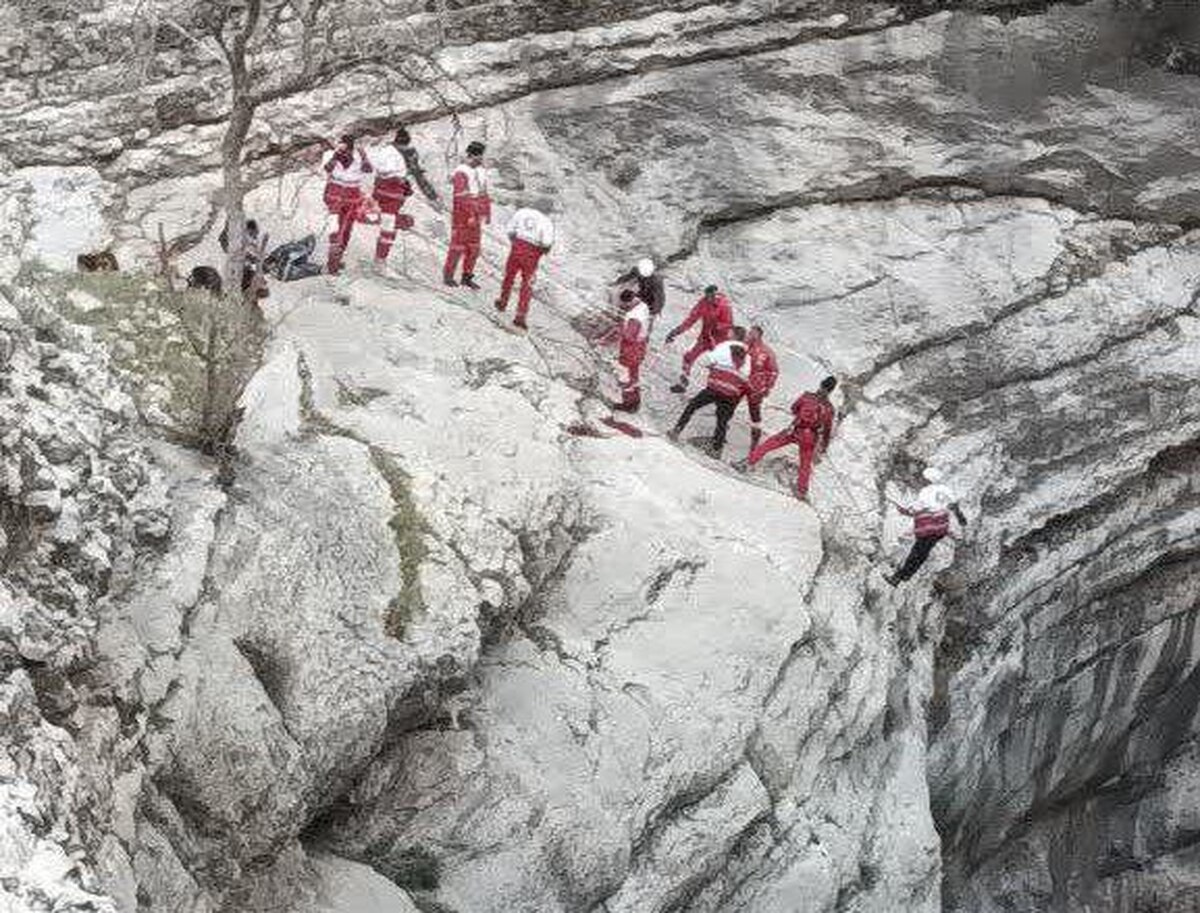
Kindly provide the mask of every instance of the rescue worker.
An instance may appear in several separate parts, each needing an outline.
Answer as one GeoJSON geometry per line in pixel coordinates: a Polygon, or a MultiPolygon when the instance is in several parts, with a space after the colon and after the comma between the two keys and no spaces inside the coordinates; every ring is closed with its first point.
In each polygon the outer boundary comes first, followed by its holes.
{"type": "Polygon", "coordinates": [[[511,244],[499,297],[495,300],[494,305],[499,312],[507,308],[513,285],[517,276],[521,276],[521,286],[518,297],[517,311],[512,324],[523,329],[527,328],[526,319],[532,298],[534,277],[541,257],[551,249],[555,239],[554,226],[548,216],[534,208],[526,207],[517,210],[508,223],[507,232],[511,244]]]}
{"type": "Polygon", "coordinates": [[[698,300],[685,320],[667,334],[666,340],[668,344],[698,322],[702,325],[696,341],[690,350],[683,355],[682,370],[679,381],[670,388],[672,392],[681,393],[686,390],[692,365],[698,357],[726,339],[733,324],[732,306],[727,298],[719,293],[716,284],[705,287],[704,296],[698,300]]]}
{"type": "Polygon", "coordinates": [[[942,473],[935,467],[927,467],[922,474],[928,484],[919,491],[915,504],[911,508],[896,504],[900,513],[913,518],[915,540],[903,565],[891,574],[885,576],[885,580],[893,587],[911,578],[924,564],[939,541],[947,536],[957,538],[951,528],[951,511],[961,526],[965,527],[967,522],[954,493],[943,482],[942,473]]]}
{"type": "Polygon", "coordinates": [[[640,367],[645,357],[652,319],[648,304],[631,289],[625,289],[619,295],[623,313],[620,329],[618,362],[622,401],[614,409],[631,413],[638,412],[641,402],[640,379],[640,367]]]}
{"type": "Polygon", "coordinates": [[[324,201],[327,208],[338,219],[334,232],[330,234],[327,261],[327,272],[335,275],[340,272],[345,252],[355,222],[363,202],[362,185],[367,175],[373,171],[371,164],[362,150],[355,147],[355,138],[351,135],[344,135],[333,149],[324,158],[323,166],[328,176],[324,193],[324,201]]]}
{"type": "Polygon", "coordinates": [[[455,274],[461,258],[462,264],[461,284],[473,290],[481,288],[474,280],[474,268],[481,250],[482,226],[490,222],[491,208],[487,173],[483,166],[483,158],[486,147],[482,142],[474,141],[467,146],[465,162],[459,165],[453,173],[451,180],[453,189],[451,241],[443,269],[444,283],[449,286],[456,286],[455,274]]]}
{"type": "Polygon", "coordinates": [[[793,443],[799,446],[798,474],[796,491],[798,499],[806,498],[813,465],[827,449],[832,434],[834,413],[829,397],[837,384],[836,378],[829,376],[822,381],[817,391],[807,392],[798,397],[792,405],[793,423],[791,428],[772,436],[751,451],[748,460],[750,466],[754,465],[770,452],[793,443]]]}
{"type": "Polygon", "coordinates": [[[762,326],[753,325],[747,334],[747,357],[749,361],[749,391],[746,398],[750,416],[751,428],[750,451],[757,447],[762,437],[762,404],[777,382],[779,374],[777,359],[772,349],[765,343],[762,326]]]}
{"type": "Polygon", "coordinates": [[[634,268],[617,278],[616,283],[619,287],[637,280],[637,294],[641,301],[645,303],[651,316],[656,317],[661,313],[665,305],[665,289],[662,276],[656,270],[653,260],[649,258],[641,258],[634,268]]]}
{"type": "Polygon", "coordinates": [[[415,180],[430,201],[436,201],[437,195],[420,165],[418,153],[411,144],[411,137],[403,126],[396,131],[392,142],[371,150],[368,156],[375,173],[373,196],[380,209],[380,230],[376,246],[375,259],[377,266],[382,266],[388,258],[398,230],[406,230],[414,224],[410,215],[399,213],[413,190],[410,176],[415,180]]]}
{"type": "Polygon", "coordinates": [[[711,456],[719,457],[723,451],[729,423],[741,398],[748,390],[748,370],[744,327],[732,327],[732,338],[697,356],[696,362],[708,370],[707,386],[690,400],[675,425],[668,433],[670,440],[676,440],[697,410],[709,404],[715,404],[717,421],[709,449],[711,456]]]}

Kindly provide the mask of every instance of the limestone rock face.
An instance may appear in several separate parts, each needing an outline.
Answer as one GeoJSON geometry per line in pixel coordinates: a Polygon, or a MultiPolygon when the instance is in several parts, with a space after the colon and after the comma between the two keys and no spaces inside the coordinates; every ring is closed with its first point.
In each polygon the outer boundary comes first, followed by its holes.
{"type": "MultiPolygon", "coordinates": [[[[450,123],[435,92],[397,91],[382,112],[378,80],[351,74],[264,107],[248,145],[257,183],[246,204],[277,242],[325,231],[320,180],[304,169],[314,135],[409,117],[437,187],[444,188],[457,142],[485,135],[495,173],[496,223],[532,197],[549,198],[560,239],[545,265],[527,336],[491,307],[506,240],[489,230],[477,294],[440,285],[446,211],[416,198],[387,273],[369,271],[375,229],[358,226],[346,276],[274,284],[262,307],[272,334],[245,395],[230,471],[153,436],[135,383],[83,325],[115,306],[90,292],[34,287],[24,263],[68,268],[78,253],[113,244],[123,266],[144,265],[159,232],[202,239],[180,266],[217,262],[214,158],[223,107],[220,72],[194,44],[126,28],[133,5],[95,3],[41,24],[3,20],[3,96],[13,114],[0,151],[15,166],[0,177],[0,305],[2,546],[0,895],[11,910],[641,913],[1186,910],[1200,897],[1194,854],[1198,472],[1200,343],[1197,167],[1190,145],[1200,93],[1168,5],[806,2],[716,5],[642,2],[456,7],[440,62],[474,91],[473,104],[450,123]],[[683,347],[661,339],[712,280],[732,294],[740,321],[763,324],[782,364],[767,431],[784,427],[792,394],[836,373],[840,428],[804,503],[794,499],[791,453],[738,473],[749,431],[739,416],[722,461],[662,438],[683,403],[669,392],[683,347]],[[606,282],[646,252],[667,263],[669,307],[655,329],[636,437],[606,426],[612,355],[580,334],[602,318],[606,282]],[[879,575],[904,557],[910,526],[888,504],[910,498],[929,464],[945,471],[971,521],[908,586],[893,591],[879,575]],[[119,63],[133,46],[149,49],[136,93],[119,63]]],[[[379,28],[437,25],[414,7],[379,28]]]]}

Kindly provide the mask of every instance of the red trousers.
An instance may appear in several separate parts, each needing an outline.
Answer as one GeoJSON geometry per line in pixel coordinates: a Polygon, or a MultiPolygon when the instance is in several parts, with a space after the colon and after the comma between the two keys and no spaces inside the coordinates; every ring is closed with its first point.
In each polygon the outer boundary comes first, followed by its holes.
{"type": "Polygon", "coordinates": [[[380,232],[377,241],[375,257],[377,261],[387,260],[394,242],[398,228],[405,230],[413,224],[410,216],[398,214],[412,191],[411,184],[404,178],[377,179],[374,190],[374,197],[380,208],[380,232]]]}
{"type": "Polygon", "coordinates": [[[623,408],[629,411],[636,411],[640,406],[641,397],[640,390],[640,368],[647,350],[647,341],[638,342],[621,342],[618,364],[623,370],[621,382],[622,402],[623,408]]]}
{"type": "Polygon", "coordinates": [[[475,265],[481,250],[482,226],[477,218],[461,221],[456,217],[453,224],[450,245],[443,271],[445,279],[453,279],[460,259],[462,260],[462,276],[473,276],[475,265]]]}
{"type": "Polygon", "coordinates": [[[533,292],[533,279],[543,251],[539,247],[520,238],[513,238],[497,305],[503,308],[507,306],[516,277],[520,274],[521,284],[518,299],[517,316],[524,318],[528,312],[533,292]]]}
{"type": "Polygon", "coordinates": [[[767,393],[748,393],[746,399],[750,417],[751,427],[750,432],[751,436],[750,445],[751,453],[758,445],[762,435],[761,423],[762,419],[762,404],[767,393]]]}
{"type": "Polygon", "coordinates": [[[816,450],[817,436],[815,431],[809,428],[789,429],[771,436],[752,450],[747,463],[754,465],[770,452],[793,443],[799,446],[799,458],[797,488],[797,497],[804,498],[807,494],[816,450]]]}
{"type": "Polygon", "coordinates": [[[323,198],[329,212],[337,217],[337,226],[329,237],[329,248],[326,268],[328,273],[335,274],[340,272],[344,255],[362,202],[360,189],[328,181],[325,187],[323,198]]]}

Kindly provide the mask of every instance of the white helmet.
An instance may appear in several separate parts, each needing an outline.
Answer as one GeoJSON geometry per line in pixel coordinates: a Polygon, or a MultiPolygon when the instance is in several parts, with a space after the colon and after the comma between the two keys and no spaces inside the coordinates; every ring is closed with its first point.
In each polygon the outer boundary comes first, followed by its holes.
{"type": "Polygon", "coordinates": [[[929,484],[940,484],[944,479],[944,473],[935,466],[927,466],[923,472],[923,477],[929,484]]]}
{"type": "Polygon", "coordinates": [[[644,258],[639,260],[636,267],[638,274],[643,277],[648,277],[654,273],[655,267],[653,261],[649,258],[644,258]]]}

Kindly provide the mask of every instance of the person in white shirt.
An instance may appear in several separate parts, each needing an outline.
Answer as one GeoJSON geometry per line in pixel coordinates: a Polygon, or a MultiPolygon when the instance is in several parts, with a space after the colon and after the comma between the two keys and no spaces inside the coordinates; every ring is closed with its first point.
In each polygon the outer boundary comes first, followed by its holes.
{"type": "Polygon", "coordinates": [[[374,171],[373,196],[380,209],[380,232],[377,240],[375,259],[377,264],[383,264],[388,258],[398,230],[406,230],[414,224],[412,217],[400,211],[413,191],[411,177],[430,201],[436,201],[437,195],[421,167],[418,154],[412,145],[410,135],[404,127],[399,127],[392,142],[371,149],[367,154],[374,171]]]}
{"type": "Polygon", "coordinates": [[[324,156],[323,165],[327,178],[324,194],[324,201],[330,213],[337,217],[336,229],[330,234],[327,266],[327,272],[335,275],[340,272],[345,251],[362,204],[362,184],[373,168],[361,149],[356,149],[354,135],[344,135],[336,145],[324,156]]]}
{"type": "Polygon", "coordinates": [[[711,404],[715,405],[717,422],[709,448],[709,454],[717,458],[721,455],[726,439],[728,425],[741,399],[749,390],[749,366],[745,341],[746,332],[743,327],[737,326],[731,328],[732,338],[721,343],[697,357],[696,364],[708,370],[707,387],[691,398],[674,426],[668,433],[668,439],[676,440],[698,409],[711,404]]]}
{"type": "Polygon", "coordinates": [[[516,277],[520,274],[521,282],[517,310],[513,325],[523,329],[527,327],[526,320],[533,292],[533,280],[541,257],[552,248],[555,238],[554,226],[549,217],[537,209],[526,207],[517,210],[509,221],[507,231],[511,244],[500,294],[494,305],[499,312],[506,309],[516,277]]]}
{"type": "Polygon", "coordinates": [[[913,507],[896,505],[902,514],[913,518],[915,541],[903,565],[885,578],[893,587],[911,578],[923,566],[937,543],[947,536],[957,538],[951,529],[951,512],[962,526],[966,526],[967,521],[959,506],[955,493],[943,483],[942,472],[935,467],[930,466],[925,469],[923,475],[927,483],[919,492],[913,507]]]}

